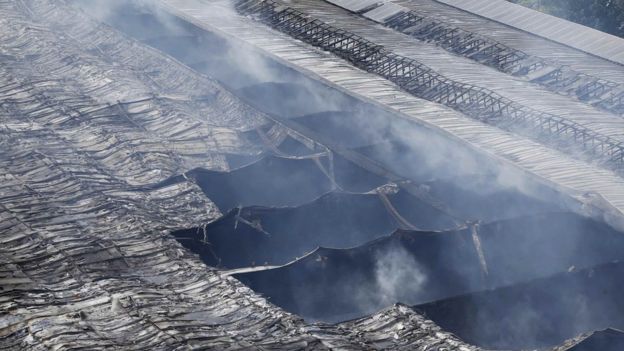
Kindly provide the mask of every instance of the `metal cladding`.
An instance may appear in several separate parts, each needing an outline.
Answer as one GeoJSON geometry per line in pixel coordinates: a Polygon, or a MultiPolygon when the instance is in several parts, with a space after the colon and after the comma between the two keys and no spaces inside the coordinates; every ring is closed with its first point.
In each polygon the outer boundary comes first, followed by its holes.
{"type": "Polygon", "coordinates": [[[521,6],[509,3],[503,0],[436,0],[438,1],[505,24],[549,39],[609,60],[619,63],[624,65],[624,39],[581,25],[552,16],[530,10],[521,6]]]}
{"type": "MultiPolygon", "coordinates": [[[[624,196],[610,185],[620,183],[621,177],[500,129],[521,133],[538,129],[538,140],[566,151],[580,150],[603,165],[620,171],[623,162],[619,136],[608,134],[608,128],[591,128],[557,112],[543,112],[490,90],[438,73],[436,69],[397,54],[357,34],[312,19],[305,13],[267,0],[239,2],[239,9],[289,34],[284,35],[233,11],[231,19],[214,10],[215,2],[164,0],[157,2],[158,16],[144,8],[120,17],[131,27],[161,16],[170,25],[141,37],[89,16],[68,0],[0,0],[0,350],[88,349],[157,350],[213,349],[218,350],[395,350],[480,351],[391,296],[366,314],[342,311],[354,319],[333,324],[308,321],[280,307],[279,300],[242,284],[267,286],[266,276],[287,282],[283,272],[306,270],[335,279],[330,290],[317,279],[304,286],[332,293],[357,271],[365,282],[371,276],[379,248],[402,246],[427,259],[429,270],[443,275],[444,292],[427,291],[423,302],[455,294],[473,293],[565,272],[572,263],[586,273],[602,261],[620,259],[621,233],[601,220],[619,218],[624,196]],[[247,80],[237,88],[213,80],[201,69],[206,50],[187,55],[168,48],[163,42],[206,44],[194,36],[209,29],[245,48],[239,58],[262,48],[267,59],[298,84],[247,80]],[[453,173],[456,163],[435,172],[423,171],[427,152],[439,146],[437,137],[459,147],[443,157],[464,157],[485,170],[481,173],[440,179],[437,173],[453,173]],[[511,187],[488,189],[501,175],[488,168],[507,164],[474,145],[480,143],[499,146],[522,170],[513,169],[544,198],[511,187]],[[412,150],[400,134],[426,133],[429,149],[412,150]],[[573,238],[582,245],[564,247],[555,254],[536,244],[573,238]],[[551,265],[523,264],[529,253],[542,257],[564,257],[551,265]],[[296,84],[331,86],[317,101],[296,84]],[[407,157],[411,167],[390,167],[386,151],[407,157]],[[340,95],[358,108],[341,109],[324,101],[340,95]],[[191,35],[166,33],[182,23],[192,28],[191,35]],[[434,123],[446,123],[444,135],[432,134],[434,123]],[[601,254],[590,259],[578,254],[589,247],[601,254]],[[418,115],[420,119],[390,119],[401,113],[418,115]],[[530,240],[505,242],[503,233],[530,240]],[[284,104],[275,104],[267,92],[278,94],[284,104]],[[599,218],[590,220],[569,209],[599,218]],[[368,123],[384,130],[371,133],[368,123]],[[603,236],[596,242],[587,232],[603,236]],[[469,288],[458,280],[469,277],[469,288]],[[560,223],[575,224],[576,232],[560,223]]],[[[458,54],[458,46],[445,46],[448,41],[475,47],[480,56],[462,52],[505,73],[532,75],[544,69],[531,58],[476,35],[473,43],[439,23],[411,36],[432,41],[458,54]]],[[[363,21],[393,21],[402,32],[396,4],[373,1],[335,1],[363,21]]],[[[613,91],[601,88],[602,81],[575,95],[600,99],[613,91]]],[[[334,294],[337,299],[351,300],[344,290],[334,294]]],[[[239,72],[238,62],[221,65],[239,72]]],[[[622,100],[607,107],[617,112],[622,100]]],[[[405,36],[391,29],[379,28],[393,35],[405,36]]],[[[566,350],[571,342],[552,350],[566,350]]]]}
{"type": "MultiPolygon", "coordinates": [[[[509,74],[526,77],[550,90],[563,94],[570,95],[600,108],[620,115],[624,114],[624,85],[619,83],[580,72],[552,60],[548,60],[512,47],[493,38],[463,29],[449,22],[431,17],[425,13],[398,5],[388,2],[361,15],[421,40],[434,43],[453,53],[469,58],[509,74]]],[[[339,6],[342,4],[327,0],[339,6]]]]}
{"type": "MultiPolygon", "coordinates": [[[[166,11],[206,31],[214,31],[251,46],[289,67],[298,67],[338,90],[350,94],[362,101],[380,106],[393,113],[396,119],[413,121],[431,130],[461,142],[469,148],[475,148],[495,156],[496,160],[512,165],[535,175],[560,191],[595,204],[601,203],[613,208],[613,215],[606,215],[605,219],[619,226],[619,214],[624,208],[624,180],[612,172],[572,158],[554,149],[473,119],[439,104],[426,101],[406,92],[385,78],[356,68],[348,62],[279,32],[243,16],[230,16],[225,19],[217,14],[225,8],[217,2],[209,6],[196,0],[163,0],[166,11]]],[[[601,133],[620,140],[624,120],[600,112],[570,98],[539,89],[523,80],[488,68],[471,60],[450,53],[432,44],[421,42],[400,33],[370,25],[370,20],[358,17],[321,0],[290,2],[290,7],[297,7],[325,18],[335,26],[343,26],[360,34],[424,61],[458,80],[469,83],[474,82],[492,87],[509,97],[538,106],[540,110],[562,112],[568,118],[601,133]]],[[[580,71],[624,82],[624,76],[620,67],[567,47],[522,33],[504,26],[443,6],[432,6],[425,0],[418,0],[418,9],[434,15],[440,12],[446,17],[452,18],[480,34],[496,35],[497,40],[542,57],[559,59],[580,71]]],[[[406,7],[416,0],[402,3],[406,7]]]]}
{"type": "Polygon", "coordinates": [[[244,14],[253,14],[266,23],[277,29],[347,60],[358,67],[386,78],[416,96],[454,108],[480,121],[514,132],[533,137],[538,141],[572,154],[578,153],[578,149],[582,150],[588,159],[599,159],[608,167],[619,172],[624,168],[624,145],[618,140],[602,134],[558,115],[540,111],[514,101],[486,88],[458,82],[448,78],[425,65],[407,57],[395,54],[378,45],[371,42],[358,35],[330,25],[294,9],[282,6],[271,0],[245,0],[237,3],[237,9],[244,14]]]}
{"type": "Polygon", "coordinates": [[[188,227],[190,223],[210,223],[222,214],[189,176],[170,177],[200,166],[217,172],[229,169],[228,155],[257,153],[243,134],[266,122],[264,115],[244,103],[217,84],[167,56],[131,40],[59,1],[36,0],[20,2],[0,2],[1,21],[12,30],[0,30],[3,64],[0,73],[0,180],[0,348],[8,350],[73,349],[124,349],[183,350],[191,348],[226,349],[324,349],[401,348],[406,349],[475,350],[410,310],[397,306],[359,326],[310,325],[272,305],[234,279],[206,266],[167,233],[188,227]]]}

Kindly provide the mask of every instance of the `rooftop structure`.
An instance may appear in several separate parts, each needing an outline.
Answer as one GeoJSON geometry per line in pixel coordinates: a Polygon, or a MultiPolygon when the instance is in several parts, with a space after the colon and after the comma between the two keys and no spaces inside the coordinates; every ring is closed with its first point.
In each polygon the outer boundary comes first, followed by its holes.
{"type": "Polygon", "coordinates": [[[624,222],[624,116],[624,40],[501,1],[401,0],[383,1],[351,0],[235,0],[81,1],[23,0],[0,3],[0,349],[308,349],[451,350],[512,349],[579,350],[599,342],[604,351],[621,341],[617,329],[624,328],[620,283],[624,222]]]}

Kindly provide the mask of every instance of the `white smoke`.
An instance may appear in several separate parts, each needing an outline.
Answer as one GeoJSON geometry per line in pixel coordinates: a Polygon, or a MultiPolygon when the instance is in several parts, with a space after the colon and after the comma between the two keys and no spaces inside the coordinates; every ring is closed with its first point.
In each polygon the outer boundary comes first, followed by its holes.
{"type": "Polygon", "coordinates": [[[389,305],[398,302],[409,302],[410,299],[419,294],[427,280],[427,278],[417,261],[402,247],[395,247],[395,248],[378,253],[375,265],[375,276],[381,302],[384,305],[389,305]]]}
{"type": "Polygon", "coordinates": [[[374,277],[371,285],[363,286],[363,277],[354,276],[352,284],[346,284],[349,290],[355,293],[354,300],[357,306],[359,314],[372,313],[386,306],[390,306],[399,302],[410,304],[422,291],[428,279],[421,266],[405,248],[395,245],[376,252],[373,270],[374,277]]]}

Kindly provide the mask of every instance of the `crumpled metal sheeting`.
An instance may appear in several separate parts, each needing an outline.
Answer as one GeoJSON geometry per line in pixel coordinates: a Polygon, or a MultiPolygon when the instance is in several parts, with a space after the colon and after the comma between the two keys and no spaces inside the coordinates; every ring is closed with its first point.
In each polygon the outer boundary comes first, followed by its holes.
{"type": "MultiPolygon", "coordinates": [[[[0,72],[0,145],[0,167],[3,171],[0,186],[0,283],[3,289],[0,293],[0,345],[9,349],[87,348],[92,349],[187,349],[190,343],[216,349],[249,348],[252,337],[275,343],[314,344],[319,342],[301,331],[302,322],[267,303],[232,278],[220,277],[166,235],[171,230],[213,220],[221,214],[194,183],[185,181],[160,187],[144,186],[165,179],[170,173],[201,165],[219,169],[223,164],[210,159],[210,153],[219,161],[227,151],[250,151],[233,128],[251,128],[245,120],[261,120],[262,116],[207,79],[197,76],[192,86],[205,85],[217,93],[206,98],[205,107],[199,110],[180,86],[180,95],[153,96],[161,91],[147,83],[141,93],[152,98],[131,103],[102,103],[117,98],[114,85],[98,85],[95,79],[114,80],[127,73],[124,85],[141,88],[145,77],[134,75],[121,64],[108,61],[107,56],[94,58],[74,41],[64,39],[55,30],[39,32],[24,27],[44,26],[47,19],[38,18],[32,23],[24,21],[30,14],[19,2],[2,3],[2,18],[11,20],[11,26],[22,26],[23,31],[2,30],[2,53],[9,52],[10,65],[3,66],[0,72]],[[190,312],[205,311],[201,317],[185,318],[190,312]],[[62,60],[75,53],[72,60],[62,60]],[[164,129],[173,125],[186,127],[164,129]],[[88,65],[87,74],[80,70],[88,65]]],[[[134,64],[158,68],[159,60],[146,61],[135,49],[124,53],[129,58],[138,57],[134,64]]],[[[37,7],[60,8],[67,20],[71,11],[57,2],[38,2],[37,7]]],[[[162,67],[161,71],[175,71],[180,65],[173,63],[162,67]]]]}
{"type": "Polygon", "coordinates": [[[598,331],[580,336],[567,341],[564,345],[553,351],[587,351],[599,349],[602,351],[613,351],[620,350],[624,342],[624,332],[617,329],[608,328],[604,330],[598,331]]]}
{"type": "Polygon", "coordinates": [[[215,126],[222,126],[246,131],[256,128],[265,122],[263,114],[239,102],[237,98],[210,79],[152,48],[140,44],[132,39],[124,37],[117,31],[106,25],[90,20],[77,10],[67,6],[56,6],[47,20],[56,25],[63,26],[82,47],[91,52],[99,52],[98,48],[107,48],[104,57],[109,60],[117,60],[130,69],[134,74],[141,75],[144,81],[155,82],[162,94],[174,101],[178,99],[183,100],[193,97],[192,108],[183,110],[191,115],[195,115],[215,126]],[[72,11],[75,15],[68,24],[66,16],[66,11],[72,11]],[[153,70],[156,66],[163,69],[153,70]],[[144,75],[147,66],[149,70],[144,75]],[[134,54],[128,56],[129,51],[134,54]]]}
{"type": "MultiPolygon", "coordinates": [[[[274,307],[235,280],[209,269],[166,234],[170,230],[213,220],[219,214],[194,183],[184,181],[161,187],[144,187],[166,175],[143,175],[157,164],[169,167],[184,167],[183,161],[196,164],[198,160],[184,154],[162,156],[173,145],[183,145],[171,135],[165,141],[155,136],[159,122],[176,124],[167,113],[172,104],[184,119],[193,120],[192,104],[186,103],[184,88],[180,88],[181,97],[169,95],[163,100],[161,91],[124,66],[131,62],[139,67],[156,65],[137,54],[142,48],[132,46],[117,65],[108,64],[105,53],[95,54],[83,51],[74,39],[60,39],[59,33],[27,29],[17,34],[24,36],[21,44],[14,46],[11,39],[1,40],[0,49],[12,62],[0,76],[3,106],[0,110],[0,169],[4,170],[0,184],[0,286],[11,288],[0,292],[0,348],[36,350],[59,349],[110,349],[173,350],[197,347],[217,349],[324,349],[331,345],[343,345],[346,349],[385,348],[388,330],[383,328],[346,331],[342,328],[309,326],[299,319],[274,307]],[[138,97],[159,95],[148,100],[118,105],[116,99],[126,93],[124,87],[146,87],[138,97]],[[130,115],[130,121],[119,126],[109,123],[102,109],[112,111],[122,108],[130,115]],[[124,72],[130,79],[116,86],[117,72],[124,72]],[[32,61],[38,59],[42,74],[32,74],[32,61]],[[59,63],[63,54],[78,53],[64,65],[59,63]],[[65,51],[50,52],[56,46],[65,51]],[[90,82],[96,78],[111,82],[90,82]],[[76,70],[85,61],[84,71],[76,70]],[[54,46],[62,40],[68,45],[54,46]]],[[[0,1],[0,18],[18,24],[33,11],[40,18],[25,26],[42,27],[57,5],[68,22],[80,17],[58,1],[0,1]]],[[[223,112],[224,116],[209,115],[209,122],[221,127],[243,130],[251,126],[244,121],[261,115],[240,103],[225,91],[221,90],[209,107],[223,112]]],[[[473,350],[457,342],[440,341],[437,334],[422,339],[419,329],[405,330],[405,339],[394,341],[402,345],[412,341],[412,349],[431,350],[434,345],[443,345],[452,350],[473,350]]],[[[207,136],[187,130],[178,131],[187,138],[207,136]]],[[[162,67],[162,71],[177,69],[174,63],[162,67]]],[[[372,317],[369,325],[375,325],[380,318],[372,317]]],[[[124,112],[116,114],[121,123],[124,112]]],[[[397,318],[388,312],[387,319],[397,318]]]]}
{"type": "MultiPolygon", "coordinates": [[[[184,182],[149,191],[116,184],[103,183],[96,177],[88,177],[89,167],[78,160],[64,160],[63,149],[47,148],[48,158],[40,159],[35,151],[28,149],[43,146],[30,140],[26,132],[5,147],[0,155],[0,168],[7,170],[2,182],[0,215],[2,226],[0,258],[3,268],[0,278],[3,290],[0,294],[0,310],[9,312],[0,321],[0,337],[24,331],[20,348],[36,349],[40,346],[141,349],[185,349],[188,342],[223,349],[248,347],[250,339],[257,338],[261,342],[272,334],[276,341],[295,339],[294,343],[317,343],[310,337],[302,337],[299,328],[300,321],[273,307],[231,278],[222,277],[210,270],[166,235],[169,229],[182,227],[191,222],[207,222],[219,215],[194,183],[184,182]],[[70,161],[85,174],[80,179],[62,171],[62,167],[70,161]],[[205,317],[194,321],[183,316],[198,310],[204,311],[205,317]]],[[[29,136],[45,143],[45,136],[34,133],[29,136]]]]}
{"type": "Polygon", "coordinates": [[[436,325],[415,312],[410,308],[400,303],[367,317],[341,323],[331,328],[318,325],[313,334],[325,339],[336,337],[330,344],[336,348],[349,350],[372,349],[405,350],[423,350],[444,351],[448,350],[465,351],[475,351],[480,349],[476,347],[467,345],[451,334],[443,331],[436,325]],[[356,345],[356,347],[340,343],[344,341],[337,337],[337,331],[341,337],[346,337],[356,345]]]}
{"type": "Polygon", "coordinates": [[[215,126],[226,126],[232,128],[246,130],[254,129],[265,121],[262,114],[239,102],[233,95],[208,78],[200,75],[173,59],[123,36],[109,27],[90,19],[80,11],[62,3],[51,3],[44,0],[27,1],[30,10],[20,12],[7,6],[0,11],[11,20],[8,24],[10,29],[0,33],[3,50],[8,53],[11,64],[10,69],[17,76],[25,77],[40,75],[49,80],[66,80],[64,90],[74,92],[76,96],[87,95],[99,103],[115,103],[119,100],[125,101],[142,99],[155,93],[183,101],[193,96],[193,107],[185,110],[195,118],[215,126]],[[201,104],[202,96],[206,102],[201,104]]]}
{"type": "MultiPolygon", "coordinates": [[[[161,98],[155,98],[111,105],[98,105],[88,97],[68,99],[70,92],[34,87],[27,82],[17,83],[9,71],[0,70],[0,86],[14,85],[14,89],[0,91],[3,101],[0,108],[15,116],[24,116],[19,120],[29,123],[29,128],[49,132],[47,138],[69,146],[67,150],[80,149],[77,154],[96,159],[102,173],[113,171],[130,183],[141,184],[160,181],[174,174],[183,172],[199,165],[214,169],[228,169],[221,153],[253,153],[254,149],[239,132],[229,128],[211,126],[208,122],[193,118],[183,110],[192,109],[182,102],[161,98]],[[129,162],[125,155],[131,155],[139,162],[129,162]]],[[[57,81],[54,87],[59,89],[65,83],[57,81]]],[[[13,126],[7,125],[4,129],[9,133],[13,126]]]]}

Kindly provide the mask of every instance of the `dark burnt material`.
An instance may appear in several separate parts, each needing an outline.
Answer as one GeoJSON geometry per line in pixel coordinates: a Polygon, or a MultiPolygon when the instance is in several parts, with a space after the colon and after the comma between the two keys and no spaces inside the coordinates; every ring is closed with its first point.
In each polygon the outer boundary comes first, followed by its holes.
{"type": "Polygon", "coordinates": [[[278,116],[291,117],[311,114],[320,113],[331,107],[330,101],[337,99],[330,94],[331,90],[327,88],[321,90],[317,89],[311,89],[302,84],[295,83],[275,82],[248,85],[236,91],[243,99],[251,101],[261,110],[278,116]]]}
{"type": "Polygon", "coordinates": [[[570,348],[566,351],[619,351],[624,350],[624,334],[622,331],[609,328],[604,330],[595,332],[581,342],[570,348]]]}
{"type": "Polygon", "coordinates": [[[228,172],[220,172],[197,169],[187,173],[187,177],[194,179],[199,185],[207,196],[225,213],[234,207],[255,205],[270,206],[293,206],[308,202],[331,190],[333,186],[331,181],[321,169],[315,159],[293,159],[277,157],[266,157],[257,162],[239,169],[228,172]]]}
{"type": "Polygon", "coordinates": [[[179,231],[172,233],[185,246],[199,254],[208,265],[226,268],[236,268],[267,264],[272,265],[282,265],[301,257],[319,247],[349,248],[388,234],[408,223],[426,229],[442,229],[454,227],[453,219],[408,194],[404,190],[394,194],[386,195],[385,199],[376,193],[366,194],[355,194],[335,192],[324,195],[311,203],[296,207],[277,208],[255,207],[248,207],[231,210],[227,215],[204,227],[179,231]]]}
{"type": "Polygon", "coordinates": [[[354,192],[365,192],[370,191],[384,184],[385,180],[366,171],[354,164],[337,155],[332,155],[331,159],[325,154],[317,157],[295,158],[272,156],[267,156],[256,162],[228,172],[212,171],[201,169],[196,169],[186,173],[186,177],[193,179],[197,182],[207,196],[218,206],[221,211],[226,212],[236,207],[257,206],[272,206],[276,207],[295,206],[307,203],[336,188],[354,192]]]}
{"type": "Polygon", "coordinates": [[[447,235],[433,232],[413,232],[399,231],[392,235],[353,249],[344,250],[321,248],[292,264],[273,270],[235,275],[238,279],[279,306],[287,310],[313,320],[336,321],[358,317],[378,310],[396,301],[416,303],[433,300],[440,296],[450,296],[482,287],[479,263],[468,237],[461,232],[454,232],[447,235]]]}
{"type": "MultiPolygon", "coordinates": [[[[526,217],[475,226],[460,230],[445,232],[428,232],[398,231],[392,235],[349,250],[320,249],[300,260],[278,269],[237,275],[240,280],[284,308],[308,318],[332,321],[347,317],[358,316],[383,308],[390,301],[418,304],[475,291],[480,291],[528,281],[573,269],[581,269],[624,257],[624,236],[605,225],[567,213],[552,213],[545,215],[526,217]]],[[[447,318],[454,318],[452,312],[447,318]]]]}
{"type": "MultiPolygon", "coordinates": [[[[450,299],[417,306],[416,310],[423,313],[445,329],[457,335],[465,341],[487,348],[502,349],[530,349],[556,345],[579,334],[609,327],[620,328],[624,327],[624,300],[621,295],[624,288],[624,263],[610,263],[604,265],[568,273],[562,273],[549,277],[509,287],[466,295],[450,299]]],[[[592,348],[591,350],[604,350],[601,348],[592,348]]]]}

